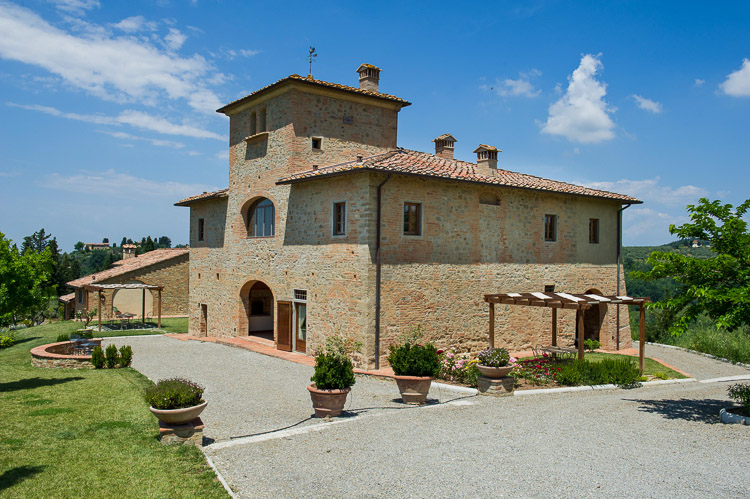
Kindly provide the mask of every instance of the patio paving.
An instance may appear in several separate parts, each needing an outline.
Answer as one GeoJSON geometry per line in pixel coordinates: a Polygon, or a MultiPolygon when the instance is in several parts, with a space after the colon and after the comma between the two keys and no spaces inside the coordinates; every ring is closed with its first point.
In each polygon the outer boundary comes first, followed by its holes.
{"type": "Polygon", "coordinates": [[[744,458],[750,450],[748,427],[719,423],[718,410],[731,404],[726,395],[727,383],[692,383],[646,387],[635,389],[502,398],[463,395],[452,391],[430,391],[437,403],[423,407],[405,407],[398,402],[398,392],[392,380],[358,376],[344,417],[331,421],[308,419],[313,410],[305,387],[312,373],[312,367],[214,343],[177,341],[163,336],[106,340],[118,345],[131,344],[134,350],[134,367],[153,379],[181,375],[205,384],[209,405],[204,413],[205,435],[214,441],[204,449],[239,497],[277,496],[310,497],[324,495],[335,497],[465,497],[474,496],[517,497],[702,497],[707,496],[750,497],[750,479],[744,458]]]}

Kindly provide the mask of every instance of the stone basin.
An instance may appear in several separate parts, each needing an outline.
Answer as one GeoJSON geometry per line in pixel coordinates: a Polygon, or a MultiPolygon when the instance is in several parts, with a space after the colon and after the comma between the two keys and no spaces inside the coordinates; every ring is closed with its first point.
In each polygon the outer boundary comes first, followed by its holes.
{"type": "MultiPolygon", "coordinates": [[[[37,346],[31,350],[31,362],[32,366],[44,368],[62,368],[85,369],[93,368],[91,361],[91,355],[73,355],[73,341],[65,341],[37,346]]],[[[86,341],[101,346],[102,338],[88,339],[86,341]]]]}

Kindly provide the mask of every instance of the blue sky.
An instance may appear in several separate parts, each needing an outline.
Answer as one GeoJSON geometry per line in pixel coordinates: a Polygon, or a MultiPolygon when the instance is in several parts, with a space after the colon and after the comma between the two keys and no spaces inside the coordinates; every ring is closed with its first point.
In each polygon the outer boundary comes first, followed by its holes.
{"type": "Polygon", "coordinates": [[[76,242],[167,235],[176,243],[188,241],[188,209],[172,206],[175,201],[198,192],[226,187],[228,170],[228,119],[214,112],[219,106],[293,73],[308,74],[307,51],[312,44],[319,54],[312,67],[315,78],[357,86],[357,65],[367,62],[382,67],[380,89],[413,102],[400,113],[399,146],[431,152],[433,138],[448,131],[458,139],[456,156],[471,161],[473,149],[481,142],[499,147],[502,168],[629,194],[646,201],[624,211],[624,245],[660,244],[671,240],[668,224],[687,222],[685,206],[703,197],[738,204],[749,196],[750,101],[750,4],[746,2],[420,2],[294,2],[39,0],[0,4],[0,231],[17,241],[43,227],[69,252],[76,242]]]}

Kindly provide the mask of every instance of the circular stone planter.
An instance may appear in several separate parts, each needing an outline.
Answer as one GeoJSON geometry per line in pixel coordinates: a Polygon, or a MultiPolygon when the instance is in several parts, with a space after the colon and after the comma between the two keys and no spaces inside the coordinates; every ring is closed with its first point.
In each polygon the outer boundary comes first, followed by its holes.
{"type": "MultiPolygon", "coordinates": [[[[38,346],[30,350],[32,366],[44,368],[60,368],[89,369],[93,368],[91,361],[91,355],[73,355],[73,341],[66,341],[38,346]]],[[[101,338],[85,340],[101,347],[101,338]]]]}
{"type": "Polygon", "coordinates": [[[407,404],[415,404],[420,405],[425,403],[431,384],[433,377],[403,376],[395,375],[395,379],[402,397],[403,402],[407,404]]]}
{"type": "Polygon", "coordinates": [[[341,389],[332,389],[326,390],[318,389],[314,382],[307,387],[310,394],[315,413],[315,417],[320,418],[329,417],[336,417],[340,415],[345,405],[348,393],[351,391],[351,388],[341,389]]]}
{"type": "Polygon", "coordinates": [[[203,411],[207,405],[207,401],[205,401],[200,404],[195,406],[185,408],[166,410],[155,409],[154,407],[149,407],[150,411],[161,421],[165,424],[175,426],[189,423],[199,416],[203,411]]]}
{"type": "Polygon", "coordinates": [[[508,376],[512,370],[514,366],[493,367],[477,364],[477,369],[481,372],[483,376],[493,379],[499,379],[508,376]]]}
{"type": "Polygon", "coordinates": [[[730,411],[732,410],[721,409],[720,414],[721,423],[734,424],[750,425],[750,416],[744,416],[730,411]]]}

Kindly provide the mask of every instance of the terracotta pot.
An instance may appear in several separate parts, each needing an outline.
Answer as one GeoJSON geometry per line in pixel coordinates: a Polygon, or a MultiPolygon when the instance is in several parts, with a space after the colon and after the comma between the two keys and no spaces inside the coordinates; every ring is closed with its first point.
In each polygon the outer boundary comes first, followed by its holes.
{"type": "Polygon", "coordinates": [[[329,416],[336,417],[340,415],[345,405],[348,394],[352,388],[323,390],[317,388],[314,382],[307,387],[310,394],[315,413],[315,417],[322,418],[329,416]]]}
{"type": "Polygon", "coordinates": [[[202,403],[195,406],[185,408],[166,410],[155,409],[154,407],[149,407],[150,410],[158,419],[166,424],[174,426],[186,424],[192,421],[200,415],[207,405],[207,400],[202,403]]]}
{"type": "Polygon", "coordinates": [[[406,376],[400,376],[396,375],[395,378],[404,403],[409,404],[416,404],[420,405],[425,403],[431,385],[432,377],[406,376]]]}
{"type": "Polygon", "coordinates": [[[499,379],[508,376],[512,370],[514,366],[493,367],[477,364],[477,367],[484,377],[495,379],[499,379]]]}

